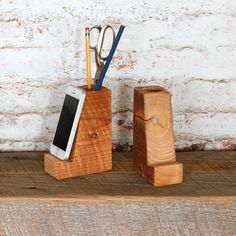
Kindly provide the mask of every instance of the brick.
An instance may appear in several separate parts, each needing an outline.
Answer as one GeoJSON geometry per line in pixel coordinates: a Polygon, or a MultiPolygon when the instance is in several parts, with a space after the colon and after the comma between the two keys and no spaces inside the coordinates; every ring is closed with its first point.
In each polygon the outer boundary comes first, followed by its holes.
{"type": "Polygon", "coordinates": [[[2,140],[14,142],[23,141],[33,142],[33,141],[37,142],[41,141],[46,143],[51,142],[58,118],[59,113],[54,113],[50,114],[46,117],[43,115],[31,113],[32,114],[12,115],[0,115],[0,139],[2,140]]]}
{"type": "Polygon", "coordinates": [[[0,69],[2,75],[13,75],[17,74],[27,76],[29,77],[34,76],[45,76],[53,74],[59,76],[64,73],[62,57],[63,54],[62,49],[55,49],[29,48],[27,49],[0,49],[0,69]]]}
{"type": "Polygon", "coordinates": [[[0,91],[0,102],[1,104],[0,109],[0,113],[5,114],[9,114],[34,113],[41,113],[58,112],[62,105],[64,97],[66,86],[64,83],[56,85],[50,86],[43,86],[41,85],[37,86],[25,83],[20,83],[13,86],[10,83],[9,85],[1,86],[0,91]]]}
{"type": "Polygon", "coordinates": [[[206,114],[195,114],[187,113],[174,116],[174,123],[175,131],[176,135],[186,135],[186,137],[201,137],[201,139],[216,139],[216,137],[234,137],[236,130],[235,122],[236,114],[226,113],[211,113],[206,111],[206,114]]]}

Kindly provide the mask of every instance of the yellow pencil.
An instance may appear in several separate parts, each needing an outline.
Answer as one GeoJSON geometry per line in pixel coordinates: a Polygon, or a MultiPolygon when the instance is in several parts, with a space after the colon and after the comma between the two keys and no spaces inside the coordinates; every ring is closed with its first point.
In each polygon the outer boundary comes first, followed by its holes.
{"type": "Polygon", "coordinates": [[[87,89],[90,90],[92,89],[91,80],[91,69],[90,52],[90,30],[87,26],[85,29],[86,46],[86,64],[87,74],[86,72],[87,78],[87,89]]]}

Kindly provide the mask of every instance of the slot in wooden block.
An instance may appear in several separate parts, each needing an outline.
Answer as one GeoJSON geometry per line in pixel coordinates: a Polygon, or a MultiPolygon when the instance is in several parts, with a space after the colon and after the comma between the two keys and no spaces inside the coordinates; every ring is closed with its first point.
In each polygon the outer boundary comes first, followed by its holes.
{"type": "Polygon", "coordinates": [[[183,164],[176,162],[176,158],[174,142],[174,136],[171,103],[171,94],[163,88],[156,86],[149,86],[147,87],[143,87],[135,88],[134,93],[134,163],[133,161],[135,170],[155,186],[160,186],[181,183],[183,176],[183,164]]]}
{"type": "Polygon", "coordinates": [[[106,171],[112,170],[112,140],[111,109],[111,91],[103,86],[100,91],[86,91],[86,96],[77,131],[70,156],[69,161],[62,161],[47,152],[44,157],[44,164],[45,172],[58,179],[62,179],[106,171]]]}

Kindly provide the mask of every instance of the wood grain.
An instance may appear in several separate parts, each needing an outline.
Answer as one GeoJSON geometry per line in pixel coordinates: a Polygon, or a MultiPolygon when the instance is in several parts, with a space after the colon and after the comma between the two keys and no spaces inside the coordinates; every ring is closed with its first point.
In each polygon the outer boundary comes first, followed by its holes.
{"type": "Polygon", "coordinates": [[[113,153],[113,168],[111,172],[88,175],[59,181],[44,173],[43,158],[43,153],[0,153],[0,235],[6,236],[19,235],[128,235],[218,235],[235,235],[236,229],[236,152],[177,152],[177,160],[184,164],[185,181],[181,184],[156,188],[149,184],[132,169],[132,152],[128,153],[113,153]]]}
{"type": "Polygon", "coordinates": [[[134,89],[134,135],[133,133],[134,141],[134,167],[138,173],[139,173],[155,186],[160,186],[181,183],[183,174],[183,167],[181,163],[176,163],[176,158],[174,140],[173,121],[172,117],[171,98],[171,94],[164,89],[158,86],[149,86],[145,87],[138,87],[134,89]]]}
{"type": "Polygon", "coordinates": [[[50,154],[49,153],[45,154],[45,171],[51,175],[58,179],[63,179],[82,175],[107,171],[112,169],[112,140],[111,117],[111,91],[108,89],[103,87],[100,91],[86,91],[86,97],[79,123],[77,132],[71,153],[69,161],[62,161],[50,154]]]}
{"type": "Polygon", "coordinates": [[[236,152],[177,152],[177,161],[184,164],[184,182],[178,185],[168,186],[156,188],[146,182],[141,176],[137,174],[132,165],[132,152],[126,153],[113,153],[113,168],[111,172],[102,173],[82,176],[75,178],[58,181],[44,172],[43,153],[0,153],[0,197],[7,197],[38,198],[42,199],[47,198],[59,199],[64,198],[87,200],[106,199],[144,199],[171,198],[175,199],[179,197],[191,198],[218,199],[224,200],[227,197],[231,197],[236,195],[236,152]]]}
{"type": "Polygon", "coordinates": [[[229,236],[234,236],[236,231],[235,216],[236,202],[231,200],[224,202],[217,201],[181,200],[163,200],[159,201],[151,201],[149,200],[141,202],[127,201],[105,202],[107,203],[99,202],[95,203],[74,201],[69,202],[55,201],[50,202],[46,201],[36,201],[28,200],[16,201],[8,200],[4,202],[0,200],[0,211],[1,215],[0,224],[0,235],[4,236],[33,235],[31,236],[40,235],[71,236],[80,235],[112,235],[116,236],[123,235],[134,236],[138,235],[149,236],[157,235],[164,236],[189,235],[200,236],[205,235],[220,236],[224,235],[229,236]]]}

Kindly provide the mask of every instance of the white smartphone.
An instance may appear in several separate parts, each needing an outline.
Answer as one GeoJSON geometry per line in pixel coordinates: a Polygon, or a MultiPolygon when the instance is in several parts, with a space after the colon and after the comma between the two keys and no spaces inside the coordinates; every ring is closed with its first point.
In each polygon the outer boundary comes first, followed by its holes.
{"type": "Polygon", "coordinates": [[[50,153],[57,157],[61,160],[68,160],[69,158],[72,146],[76,132],[84,102],[86,94],[84,90],[70,86],[68,86],[66,90],[66,94],[56,130],[50,149],[50,153]]]}

